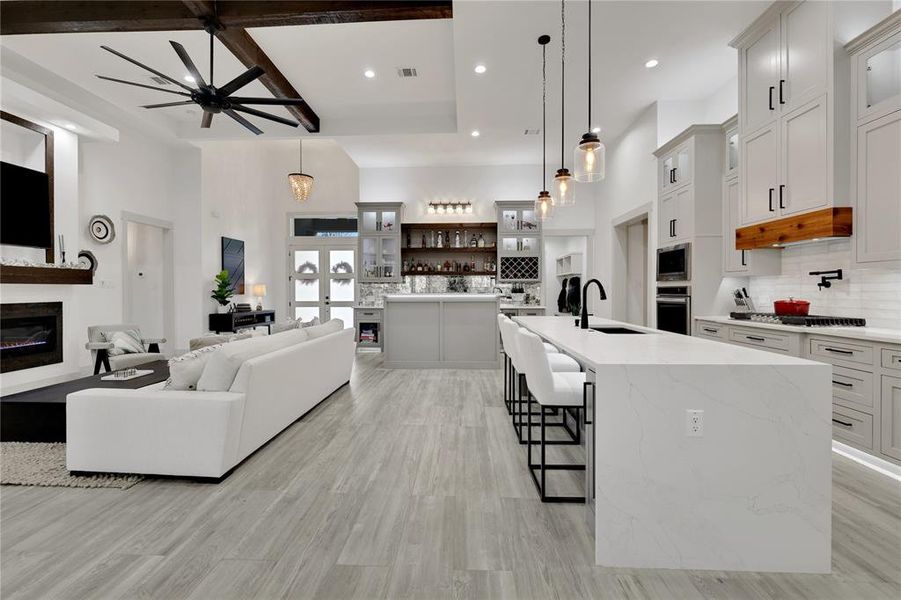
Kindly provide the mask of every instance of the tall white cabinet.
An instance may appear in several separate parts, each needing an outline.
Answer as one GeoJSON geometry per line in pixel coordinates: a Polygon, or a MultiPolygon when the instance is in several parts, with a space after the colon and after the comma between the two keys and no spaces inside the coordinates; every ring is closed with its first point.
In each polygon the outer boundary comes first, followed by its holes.
{"type": "Polygon", "coordinates": [[[776,2],[730,44],[738,50],[739,64],[740,215],[742,225],[760,223],[828,207],[848,205],[849,162],[844,154],[849,142],[847,119],[846,67],[841,52],[835,52],[836,24],[846,18],[842,11],[853,11],[855,18],[865,18],[864,13],[872,10],[876,21],[880,9],[872,3],[837,3],[806,0],[799,2],[776,2]]]}
{"type": "Polygon", "coordinates": [[[893,14],[847,44],[845,48],[850,56],[851,80],[851,193],[856,207],[854,219],[856,262],[864,266],[874,266],[878,263],[901,265],[901,161],[901,10],[893,14]]]}

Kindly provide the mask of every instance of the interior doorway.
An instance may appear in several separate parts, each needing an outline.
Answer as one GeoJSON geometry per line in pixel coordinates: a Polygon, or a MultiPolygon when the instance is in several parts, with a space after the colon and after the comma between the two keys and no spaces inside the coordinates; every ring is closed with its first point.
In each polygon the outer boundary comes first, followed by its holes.
{"type": "Polygon", "coordinates": [[[174,326],[173,314],[174,300],[172,238],[172,225],[168,222],[138,215],[123,214],[124,233],[123,288],[123,322],[137,325],[146,338],[165,338],[169,341],[163,347],[170,347],[174,342],[173,330],[174,326]]]}
{"type": "Polygon", "coordinates": [[[643,207],[614,220],[613,261],[613,318],[619,320],[641,326],[651,326],[649,311],[650,293],[649,255],[651,251],[649,236],[649,211],[643,207]]]}
{"type": "Polygon", "coordinates": [[[347,328],[354,326],[354,306],[357,295],[355,272],[357,242],[356,238],[308,238],[289,244],[288,278],[289,286],[289,314],[294,318],[309,321],[315,317],[324,323],[332,318],[341,318],[347,328]]]}

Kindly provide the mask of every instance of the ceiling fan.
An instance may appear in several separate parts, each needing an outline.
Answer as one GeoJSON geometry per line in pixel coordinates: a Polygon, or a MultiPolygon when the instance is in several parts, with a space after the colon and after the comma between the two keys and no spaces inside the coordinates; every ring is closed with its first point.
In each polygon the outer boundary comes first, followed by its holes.
{"type": "Polygon", "coordinates": [[[137,61],[107,46],[101,48],[178,86],[186,91],[177,91],[101,75],[95,75],[104,80],[171,93],[191,98],[181,101],[146,105],[142,107],[148,109],[162,108],[197,104],[204,110],[200,128],[209,128],[214,114],[223,113],[257,135],[262,134],[261,130],[239,113],[245,113],[294,127],[298,127],[298,122],[252,108],[245,105],[277,105],[282,106],[301,105],[306,102],[300,98],[261,98],[232,96],[235,92],[265,74],[265,70],[256,65],[217,89],[213,84],[214,27],[207,27],[210,37],[210,82],[206,82],[184,48],[180,43],[170,40],[171,45],[185,66],[197,87],[193,88],[179,81],[137,61]]]}

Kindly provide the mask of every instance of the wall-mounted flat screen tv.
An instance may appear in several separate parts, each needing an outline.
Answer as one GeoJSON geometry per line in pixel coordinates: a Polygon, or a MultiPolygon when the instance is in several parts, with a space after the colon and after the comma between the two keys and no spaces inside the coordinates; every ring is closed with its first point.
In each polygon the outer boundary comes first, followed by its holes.
{"type": "Polygon", "coordinates": [[[230,283],[236,295],[243,295],[245,291],[244,268],[244,241],[225,237],[222,237],[222,270],[228,271],[230,283]]]}
{"type": "Polygon", "coordinates": [[[50,248],[52,235],[48,174],[5,162],[0,162],[0,244],[41,248],[50,248]]]}

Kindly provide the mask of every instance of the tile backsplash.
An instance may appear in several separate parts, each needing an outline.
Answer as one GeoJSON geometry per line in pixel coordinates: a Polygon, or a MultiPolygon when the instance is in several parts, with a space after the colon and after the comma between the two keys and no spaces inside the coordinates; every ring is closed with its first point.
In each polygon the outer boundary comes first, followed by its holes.
{"type": "MultiPolygon", "coordinates": [[[[382,297],[387,294],[450,293],[480,293],[489,294],[495,291],[495,278],[490,276],[458,276],[436,275],[418,275],[414,276],[405,276],[403,283],[391,283],[361,284],[359,291],[359,305],[375,307],[382,305],[382,297]]],[[[540,297],[540,284],[523,284],[524,291],[537,301],[540,297]]],[[[496,284],[505,294],[509,294],[511,290],[511,284],[496,284]]]]}
{"type": "Polygon", "coordinates": [[[897,329],[901,329],[901,269],[875,268],[852,268],[851,239],[825,241],[788,247],[782,251],[782,276],[750,277],[749,292],[759,311],[768,312],[773,310],[773,301],[791,297],[811,301],[810,314],[818,314],[866,318],[868,326],[897,329]],[[843,280],[831,282],[833,287],[819,291],[817,287],[819,277],[808,275],[810,271],[839,269],[843,269],[843,280]]]}

